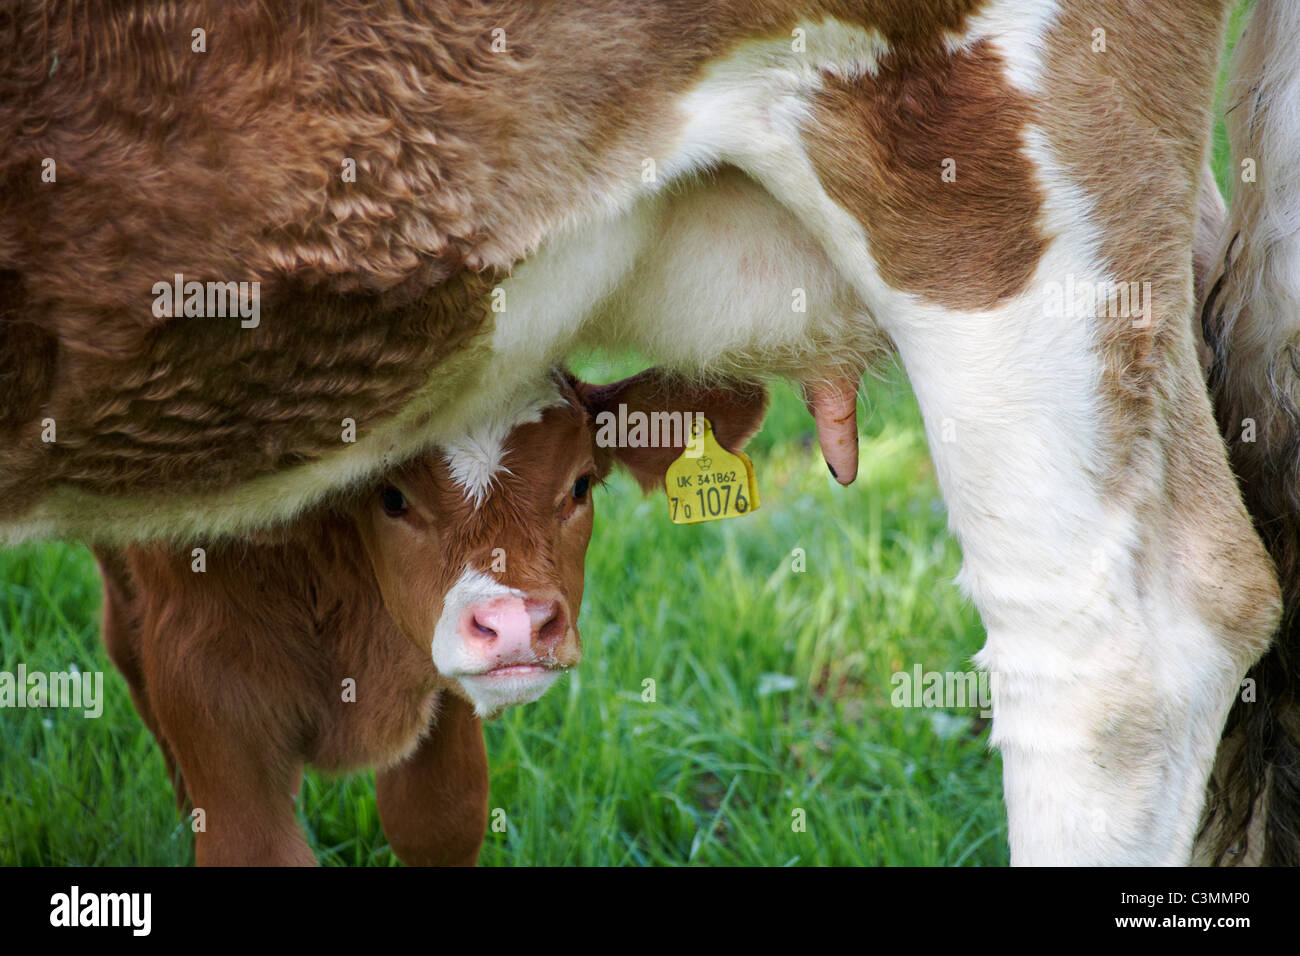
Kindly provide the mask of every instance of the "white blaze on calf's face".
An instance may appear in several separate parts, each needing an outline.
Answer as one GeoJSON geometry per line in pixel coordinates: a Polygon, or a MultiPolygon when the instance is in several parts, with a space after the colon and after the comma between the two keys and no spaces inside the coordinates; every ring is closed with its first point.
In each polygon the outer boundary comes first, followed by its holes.
{"type": "Polygon", "coordinates": [[[563,404],[563,399],[555,389],[548,384],[541,392],[530,396],[518,407],[506,402],[502,407],[510,411],[493,415],[459,437],[444,443],[443,453],[454,481],[463,488],[466,496],[477,507],[481,506],[491,491],[497,473],[506,469],[504,462],[507,442],[513,429],[521,425],[540,421],[546,408],[563,404]]]}

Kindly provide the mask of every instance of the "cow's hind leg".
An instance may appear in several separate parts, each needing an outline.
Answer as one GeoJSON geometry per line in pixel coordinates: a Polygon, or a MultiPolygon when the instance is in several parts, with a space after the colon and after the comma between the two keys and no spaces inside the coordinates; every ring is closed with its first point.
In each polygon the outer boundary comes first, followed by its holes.
{"type": "MultiPolygon", "coordinates": [[[[775,108],[728,143],[732,160],[798,215],[897,346],[919,400],[952,527],[964,550],[961,583],[981,612],[989,636],[978,661],[995,673],[993,739],[1003,753],[1012,860],[1019,863],[1181,863],[1189,856],[1220,731],[1241,677],[1267,645],[1278,615],[1278,588],[1269,562],[1246,516],[1211,415],[1191,333],[1196,206],[1222,21],[1220,8],[1206,4],[1165,5],[1160,22],[1181,44],[1113,44],[1099,52],[1095,19],[1073,3],[1045,18],[1042,3],[993,0],[988,17],[970,21],[964,41],[887,48],[864,68],[821,70],[791,142],[775,108]]],[[[1153,13],[1137,3],[1108,11],[1110,36],[1149,36],[1153,13]]],[[[745,114],[718,110],[718,125],[743,123],[745,114]]]]}
{"type": "Polygon", "coordinates": [[[994,674],[994,741],[1003,754],[1013,862],[1022,863],[1183,863],[1192,845],[1208,775],[1225,717],[1244,672],[1267,645],[1277,614],[1277,586],[1232,482],[1202,388],[1183,315],[1156,319],[1179,324],[1178,344],[1131,424],[1112,417],[1125,412],[1098,388],[1105,376],[1087,336],[1044,322],[1034,303],[1024,300],[989,314],[918,315],[895,335],[921,405],[954,532],[963,546],[962,586],[980,608],[989,635],[978,662],[994,674]]]}
{"type": "Polygon", "coordinates": [[[451,693],[442,693],[437,721],[414,753],[400,764],[376,772],[376,796],[382,823],[394,853],[408,866],[475,865],[486,828],[488,808],[488,770],[481,723],[470,705],[451,693]]]}

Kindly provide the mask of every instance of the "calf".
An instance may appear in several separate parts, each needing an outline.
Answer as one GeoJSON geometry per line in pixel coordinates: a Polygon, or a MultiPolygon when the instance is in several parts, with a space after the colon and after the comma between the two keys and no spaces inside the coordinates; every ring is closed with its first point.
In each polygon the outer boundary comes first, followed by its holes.
{"type": "Polygon", "coordinates": [[[223,543],[201,552],[189,546],[142,545],[97,551],[105,582],[104,634],[109,654],[127,679],[137,709],[163,749],[179,805],[192,804],[199,864],[312,864],[315,859],[294,821],[294,798],[305,763],[333,772],[374,766],[380,817],[394,852],[407,864],[473,864],[486,824],[488,782],[480,719],[536,699],[582,656],[576,621],[583,590],[583,564],[593,522],[591,491],[617,461],[646,487],[662,482],[667,466],[683,449],[684,429],[652,447],[602,447],[595,441],[595,417],[622,404],[633,410],[705,414],[723,445],[742,445],[761,423],[767,395],[758,385],[709,390],[651,371],[606,387],[557,376],[554,389],[483,429],[394,467],[363,493],[333,502],[251,542],[223,543]]]}

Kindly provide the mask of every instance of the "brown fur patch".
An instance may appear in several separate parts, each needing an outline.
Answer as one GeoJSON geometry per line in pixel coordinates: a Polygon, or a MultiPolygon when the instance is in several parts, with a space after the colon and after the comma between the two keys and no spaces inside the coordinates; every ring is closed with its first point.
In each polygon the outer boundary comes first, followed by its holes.
{"type": "Polygon", "coordinates": [[[1048,242],[1038,229],[1039,197],[1030,163],[1021,153],[1023,127],[1034,115],[1029,103],[1004,80],[1002,61],[985,41],[952,54],[941,50],[887,55],[877,73],[850,82],[828,74],[806,132],[809,155],[827,192],[863,225],[880,272],[888,284],[948,307],[969,310],[990,308],[1022,292],[1048,242]],[[955,160],[956,181],[943,182],[945,160],[955,160]]]}
{"type": "Polygon", "coordinates": [[[473,0],[423,5],[287,0],[283,3],[11,0],[0,20],[0,267],[0,382],[23,396],[0,412],[0,500],[5,514],[22,514],[49,487],[63,482],[93,494],[175,493],[224,487],[337,450],[343,416],[365,430],[392,416],[419,383],[484,323],[482,293],[562,224],[612,190],[638,184],[642,160],[672,138],[675,99],[709,62],[748,38],[788,37],[794,23],[831,16],[879,30],[894,44],[934,44],[942,30],[958,30],[981,0],[876,0],[872,2],[747,0],[702,5],[690,0],[638,5],[581,0],[565,7],[473,0]],[[243,331],[235,320],[154,318],[149,290],[178,272],[188,280],[261,282],[262,327],[243,331]],[[57,420],[58,445],[40,442],[40,420],[57,420]],[[191,30],[206,28],[207,52],[192,50],[191,30]],[[56,161],[57,182],[40,180],[45,158],[56,161]],[[355,183],[342,177],[344,160],[356,161],[355,183]],[[491,48],[499,29],[507,50],[491,48]]]}
{"type": "Polygon", "coordinates": [[[58,442],[44,447],[43,474],[100,493],[124,492],[153,484],[168,491],[216,488],[307,461],[342,446],[342,419],[354,419],[358,436],[402,407],[442,357],[455,348],[484,316],[491,278],[464,272],[409,304],[393,307],[365,294],[286,289],[266,303],[267,314],[256,329],[240,329],[238,319],[180,318],[145,331],[139,350],[123,361],[65,351],[55,382],[57,398],[46,410],[59,423],[58,442]]]}

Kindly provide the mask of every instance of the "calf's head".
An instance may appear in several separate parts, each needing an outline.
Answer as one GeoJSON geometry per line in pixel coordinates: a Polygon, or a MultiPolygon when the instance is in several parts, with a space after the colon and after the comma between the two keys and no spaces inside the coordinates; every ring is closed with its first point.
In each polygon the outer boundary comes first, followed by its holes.
{"type": "Polygon", "coordinates": [[[667,467],[684,449],[684,429],[665,427],[657,434],[622,442],[606,440],[613,430],[597,428],[605,414],[659,413],[702,414],[711,421],[720,444],[735,450],[760,427],[768,398],[762,386],[737,381],[706,388],[653,369],[618,382],[596,387],[559,374],[543,397],[390,472],[357,512],[357,524],[390,614],[406,637],[431,651],[434,667],[483,717],[537,698],[582,657],[576,619],[583,595],[585,555],[593,526],[593,491],[615,465],[626,468],[646,490],[662,483],[667,467]]]}

